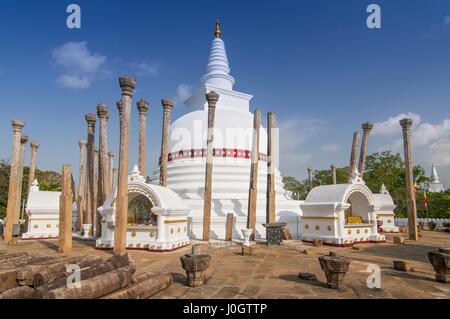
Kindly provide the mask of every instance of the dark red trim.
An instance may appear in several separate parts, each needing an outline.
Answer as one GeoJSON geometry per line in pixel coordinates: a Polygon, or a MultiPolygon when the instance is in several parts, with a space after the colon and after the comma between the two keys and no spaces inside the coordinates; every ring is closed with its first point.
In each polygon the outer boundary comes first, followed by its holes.
{"type": "Polygon", "coordinates": [[[50,240],[59,239],[59,237],[38,237],[34,238],[20,238],[19,240],[27,241],[30,240],[50,240]]]}
{"type": "MultiPolygon", "coordinates": [[[[227,158],[225,157],[234,158],[238,158],[251,159],[251,150],[236,149],[218,148],[214,148],[213,151],[213,156],[218,157],[227,158]]],[[[169,162],[180,159],[193,158],[199,158],[206,157],[206,153],[207,153],[206,149],[192,149],[190,150],[182,150],[173,153],[169,153],[168,158],[169,162]]],[[[268,160],[267,154],[259,153],[259,160],[264,161],[268,160]]]]}
{"type": "MultiPolygon", "coordinates": [[[[352,247],[356,244],[360,244],[379,243],[384,243],[387,241],[359,241],[357,242],[350,243],[344,244],[339,244],[323,242],[323,245],[335,247],[341,248],[345,248],[352,247]]],[[[314,243],[314,241],[301,240],[304,242],[309,243],[314,243]]]]}
{"type": "MultiPolygon", "coordinates": [[[[162,252],[160,253],[167,252],[172,252],[188,246],[191,244],[187,244],[187,245],[177,247],[173,249],[167,250],[150,250],[147,248],[126,248],[126,250],[144,251],[151,252],[162,252]]],[[[109,248],[95,247],[96,250],[113,250],[113,248],[109,248]]]]}

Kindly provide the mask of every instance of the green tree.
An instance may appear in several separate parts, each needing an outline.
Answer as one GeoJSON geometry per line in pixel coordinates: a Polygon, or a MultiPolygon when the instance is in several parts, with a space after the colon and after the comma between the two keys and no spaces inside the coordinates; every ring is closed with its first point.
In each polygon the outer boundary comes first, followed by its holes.
{"type": "MultiPolygon", "coordinates": [[[[406,217],[406,197],[405,174],[405,164],[404,162],[398,153],[394,155],[389,151],[384,151],[371,154],[366,159],[366,169],[364,175],[364,180],[366,184],[374,193],[378,193],[383,183],[391,195],[396,205],[395,213],[401,217],[406,217]]],[[[424,169],[420,166],[414,166],[413,170],[415,178],[418,184],[427,180],[424,169]]]]}
{"type": "MultiPolygon", "coordinates": [[[[9,183],[10,167],[10,162],[7,160],[0,160],[0,219],[5,218],[7,205],[9,183]]],[[[39,169],[36,169],[36,178],[39,182],[39,186],[41,191],[61,191],[61,176],[59,173],[52,171],[43,171],[39,169]]],[[[28,195],[28,187],[29,167],[25,167],[24,170],[22,186],[22,201],[26,200],[28,195]]]]}
{"type": "Polygon", "coordinates": [[[288,176],[284,176],[286,177],[283,177],[283,182],[285,190],[292,192],[293,196],[292,194],[293,199],[300,200],[304,199],[305,198],[308,191],[307,184],[303,181],[298,181],[296,178],[288,176]]]}

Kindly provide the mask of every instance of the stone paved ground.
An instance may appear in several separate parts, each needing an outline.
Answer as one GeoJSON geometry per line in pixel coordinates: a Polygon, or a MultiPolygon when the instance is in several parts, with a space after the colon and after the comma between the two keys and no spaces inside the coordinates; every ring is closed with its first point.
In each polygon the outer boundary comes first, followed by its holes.
{"type": "MultiPolygon", "coordinates": [[[[427,259],[426,253],[444,246],[450,247],[450,233],[424,232],[418,243],[407,241],[404,246],[392,244],[392,236],[388,236],[386,244],[369,244],[359,245],[359,250],[348,248],[316,247],[297,241],[289,241],[278,247],[269,247],[260,244],[255,247],[253,256],[245,257],[240,255],[240,248],[237,244],[225,246],[221,245],[202,245],[202,252],[210,254],[212,258],[211,265],[207,272],[208,282],[203,287],[189,288],[184,285],[186,277],[180,263],[179,256],[190,251],[190,247],[168,253],[151,253],[143,251],[129,251],[136,260],[138,273],[149,271],[169,271],[173,273],[175,283],[169,288],[157,294],[152,298],[180,298],[184,299],[211,298],[377,298],[450,298],[450,284],[437,283],[434,279],[434,272],[427,259]],[[317,258],[333,250],[352,259],[350,269],[345,279],[345,288],[340,291],[329,290],[325,284],[326,280],[317,258]],[[382,289],[369,289],[365,283],[369,275],[366,271],[369,262],[381,266],[381,279],[382,289]],[[413,266],[415,272],[407,273],[395,271],[392,265],[392,260],[406,260],[413,266]],[[304,281],[298,278],[298,272],[307,272],[315,274],[319,281],[313,282],[304,281]],[[306,249],[308,254],[301,253],[306,249]]],[[[17,245],[8,247],[8,250],[51,255],[57,254],[57,241],[52,240],[44,241],[20,241],[17,245]]],[[[111,255],[111,251],[101,251],[93,249],[94,243],[75,240],[73,255],[95,254],[107,258],[111,255]]]]}

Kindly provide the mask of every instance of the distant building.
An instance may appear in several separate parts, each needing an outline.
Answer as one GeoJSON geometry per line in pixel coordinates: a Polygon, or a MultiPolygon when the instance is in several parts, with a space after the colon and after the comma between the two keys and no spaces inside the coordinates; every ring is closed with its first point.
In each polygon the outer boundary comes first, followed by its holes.
{"type": "Polygon", "coordinates": [[[446,190],[443,184],[441,183],[440,183],[436,168],[435,164],[434,166],[433,164],[432,167],[431,182],[429,183],[424,183],[423,188],[425,191],[433,193],[443,192],[446,190]]]}

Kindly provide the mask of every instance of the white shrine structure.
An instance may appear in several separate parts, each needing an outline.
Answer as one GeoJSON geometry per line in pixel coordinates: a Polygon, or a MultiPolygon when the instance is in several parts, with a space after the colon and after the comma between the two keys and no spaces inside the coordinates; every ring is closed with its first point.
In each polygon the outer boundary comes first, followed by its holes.
{"type": "MultiPolygon", "coordinates": [[[[203,198],[205,183],[206,147],[208,105],[204,95],[213,90],[220,95],[216,106],[212,189],[211,239],[224,239],[227,213],[233,213],[235,217],[233,238],[244,238],[240,231],[247,227],[248,196],[249,192],[253,126],[253,115],[250,111],[251,95],[234,90],[235,80],[231,75],[224,42],[220,37],[220,29],[212,43],[205,75],[201,78],[199,87],[184,103],[188,109],[187,113],[172,123],[170,127],[170,143],[167,186],[177,194],[190,209],[188,237],[201,240],[203,225],[203,198]]],[[[262,225],[266,222],[267,148],[267,130],[260,126],[259,165],[256,222],[256,238],[265,238],[265,229],[262,225]]],[[[296,239],[298,217],[301,216],[300,202],[293,200],[283,187],[280,171],[276,168],[276,219],[280,222],[286,222],[291,233],[296,239]]],[[[159,171],[155,172],[152,180],[159,181],[159,171]]]]}
{"type": "Polygon", "coordinates": [[[380,227],[383,232],[395,232],[393,233],[399,232],[399,228],[395,224],[395,217],[394,210],[396,207],[391,196],[386,188],[384,184],[383,184],[380,190],[380,194],[373,194],[376,204],[377,209],[376,214],[377,220],[381,222],[381,226],[380,227]]]}
{"type": "Polygon", "coordinates": [[[312,189],[307,196],[305,202],[300,205],[303,212],[301,227],[301,240],[308,242],[312,242],[316,240],[321,240],[325,244],[333,246],[344,247],[351,246],[357,243],[376,243],[385,242],[385,236],[378,233],[377,222],[377,212],[385,210],[388,211],[388,206],[380,202],[378,197],[373,194],[362,179],[356,170],[353,180],[350,184],[342,184],[319,186],[312,189]]]}
{"type": "Polygon", "coordinates": [[[435,193],[443,192],[445,191],[445,187],[444,186],[439,180],[439,179],[436,167],[435,165],[432,165],[431,183],[425,183],[425,185],[423,185],[424,190],[428,191],[426,192],[435,193]]]}
{"type": "MultiPolygon", "coordinates": [[[[145,179],[140,173],[137,166],[135,166],[132,173],[129,177],[128,184],[128,224],[126,238],[126,243],[127,249],[139,249],[162,252],[174,250],[189,245],[189,239],[187,235],[187,225],[188,221],[187,217],[190,211],[189,207],[183,203],[180,197],[167,187],[163,187],[146,183],[145,179]]],[[[117,186],[114,191],[108,196],[103,206],[98,209],[102,216],[102,235],[96,242],[96,247],[100,249],[109,249],[114,247],[115,212],[116,208],[115,200],[117,193],[117,186]]]]}
{"type": "MultiPolygon", "coordinates": [[[[36,179],[31,186],[27,202],[25,214],[27,215],[27,229],[26,233],[22,234],[22,239],[40,239],[59,238],[59,211],[60,209],[59,205],[61,192],[44,191],[40,191],[39,185],[36,179]]],[[[74,203],[73,208],[73,212],[76,213],[76,206],[74,203]]]]}

